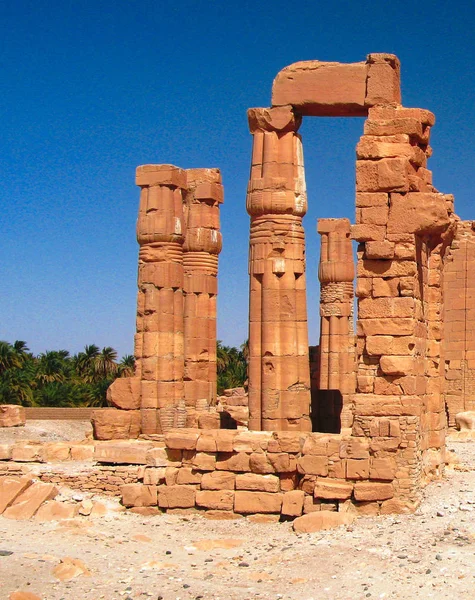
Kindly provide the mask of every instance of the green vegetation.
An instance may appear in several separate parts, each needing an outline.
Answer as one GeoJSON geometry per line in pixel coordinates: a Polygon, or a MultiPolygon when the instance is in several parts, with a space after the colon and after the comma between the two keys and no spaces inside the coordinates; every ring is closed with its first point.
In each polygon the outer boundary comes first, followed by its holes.
{"type": "Polygon", "coordinates": [[[239,387],[243,386],[247,378],[248,348],[248,341],[242,344],[239,350],[234,347],[224,346],[218,339],[217,346],[217,389],[218,395],[222,394],[224,389],[239,387]]]}
{"type": "MultiPolygon", "coordinates": [[[[17,341],[12,344],[0,340],[0,404],[20,404],[24,406],[43,407],[98,407],[107,406],[106,395],[107,388],[117,377],[132,376],[134,372],[134,356],[126,355],[118,363],[116,351],[110,347],[105,347],[101,350],[94,344],[85,346],[84,351],[72,356],[67,350],[55,350],[33,355],[24,341],[17,341]]],[[[218,394],[222,394],[224,389],[243,386],[247,378],[248,345],[246,341],[240,348],[225,346],[218,340],[217,345],[217,366],[218,394]]]]}
{"type": "Polygon", "coordinates": [[[112,347],[106,347],[101,350],[94,344],[86,346],[83,351],[71,357],[67,350],[47,351],[36,356],[30,352],[25,342],[17,341],[12,344],[0,340],[0,404],[20,404],[24,406],[45,407],[97,407],[106,406],[106,390],[116,377],[134,375],[134,356],[125,355],[119,363],[117,359],[117,353],[112,347]]]}

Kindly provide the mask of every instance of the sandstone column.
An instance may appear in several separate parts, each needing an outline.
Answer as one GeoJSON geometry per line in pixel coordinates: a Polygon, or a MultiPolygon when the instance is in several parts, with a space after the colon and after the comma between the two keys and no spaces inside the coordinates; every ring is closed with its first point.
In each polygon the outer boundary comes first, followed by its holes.
{"type": "Polygon", "coordinates": [[[296,134],[301,120],[295,116],[290,106],[268,109],[249,109],[248,114],[250,129],[253,136],[253,156],[247,199],[247,210],[251,217],[249,270],[250,270],[249,392],[250,430],[307,430],[311,428],[309,417],[310,394],[305,272],[305,243],[302,222],[307,206],[301,138],[296,134]]]}
{"type": "Polygon", "coordinates": [[[186,406],[201,409],[215,404],[217,379],[216,360],[216,310],[217,288],[218,256],[222,246],[219,219],[219,207],[223,200],[223,190],[219,169],[189,169],[187,173],[187,184],[188,188],[185,200],[185,214],[187,222],[187,229],[183,253],[185,302],[184,307],[184,340],[185,356],[184,389],[186,406]]]}
{"type": "Polygon", "coordinates": [[[355,390],[356,379],[355,372],[355,340],[353,322],[353,304],[354,296],[353,289],[354,267],[350,234],[350,221],[346,219],[319,219],[317,229],[321,236],[321,249],[319,270],[320,290],[320,314],[321,318],[320,339],[320,357],[318,403],[318,431],[337,433],[343,427],[351,427],[353,418],[350,403],[355,390]]]}
{"type": "Polygon", "coordinates": [[[183,311],[183,245],[185,234],[185,224],[183,210],[183,193],[186,188],[186,172],[171,165],[145,165],[137,168],[136,182],[141,188],[140,206],[137,227],[137,239],[140,245],[139,256],[137,316],[137,331],[135,339],[136,375],[141,381],[141,433],[159,433],[174,425],[177,407],[183,406],[184,400],[183,380],[184,372],[184,361],[183,338],[184,334],[183,311]]]}

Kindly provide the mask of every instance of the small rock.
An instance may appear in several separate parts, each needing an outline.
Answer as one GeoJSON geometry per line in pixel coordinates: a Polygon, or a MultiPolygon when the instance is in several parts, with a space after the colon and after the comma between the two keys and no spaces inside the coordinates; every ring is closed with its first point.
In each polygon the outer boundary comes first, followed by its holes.
{"type": "Polygon", "coordinates": [[[13,554],[13,552],[11,551],[4,550],[0,550],[0,556],[9,556],[13,554]]]}

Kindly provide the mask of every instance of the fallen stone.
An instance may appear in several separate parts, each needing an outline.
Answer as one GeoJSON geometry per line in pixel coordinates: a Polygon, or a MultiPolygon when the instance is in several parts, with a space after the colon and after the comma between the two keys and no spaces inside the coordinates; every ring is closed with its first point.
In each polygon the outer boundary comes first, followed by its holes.
{"type": "Polygon", "coordinates": [[[10,594],[9,599],[10,600],[42,600],[41,597],[35,594],[30,592],[20,591],[15,591],[10,594]]]}
{"type": "Polygon", "coordinates": [[[213,550],[218,548],[223,549],[229,549],[241,546],[244,542],[244,540],[238,539],[216,539],[212,540],[200,540],[191,544],[198,550],[204,551],[209,550],[213,550]]]}
{"type": "Polygon", "coordinates": [[[297,518],[293,522],[293,528],[296,533],[310,533],[333,528],[343,525],[351,524],[355,519],[354,515],[350,513],[343,513],[328,511],[318,511],[309,513],[297,518]]]}
{"type": "Polygon", "coordinates": [[[77,513],[77,505],[51,500],[41,505],[38,510],[35,516],[35,520],[40,521],[48,521],[68,519],[74,518],[77,513]]]}
{"type": "Polygon", "coordinates": [[[69,557],[65,557],[53,570],[53,574],[58,580],[63,581],[71,579],[83,575],[87,576],[91,576],[91,574],[82,561],[78,559],[74,559],[69,557]]]}
{"type": "Polygon", "coordinates": [[[464,412],[460,412],[455,415],[455,420],[456,426],[459,431],[466,431],[475,430],[475,411],[466,411],[464,412]]]}
{"type": "Polygon", "coordinates": [[[24,426],[26,421],[25,412],[24,407],[17,405],[7,404],[5,405],[0,405],[0,427],[11,427],[24,426]]]}
{"type": "Polygon", "coordinates": [[[93,501],[89,499],[84,499],[79,506],[79,510],[78,511],[80,515],[86,516],[90,515],[93,507],[93,501]]]}
{"type": "Polygon", "coordinates": [[[51,483],[36,482],[30,486],[13,501],[15,502],[4,511],[3,515],[8,518],[18,520],[25,520],[33,517],[41,505],[48,500],[52,499],[58,494],[58,489],[51,483]]]}
{"type": "Polygon", "coordinates": [[[8,476],[0,478],[0,515],[9,506],[13,503],[15,499],[33,483],[33,479],[29,476],[19,477],[11,477],[8,476]]]}

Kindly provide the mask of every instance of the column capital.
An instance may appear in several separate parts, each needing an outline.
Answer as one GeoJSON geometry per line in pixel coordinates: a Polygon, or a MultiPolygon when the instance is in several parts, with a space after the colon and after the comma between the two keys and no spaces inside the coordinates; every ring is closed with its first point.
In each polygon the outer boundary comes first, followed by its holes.
{"type": "Polygon", "coordinates": [[[150,164],[137,167],[136,172],[136,185],[141,187],[150,186],[166,186],[176,188],[186,189],[187,185],[187,180],[186,171],[170,164],[150,164]]]}
{"type": "Polygon", "coordinates": [[[280,133],[297,132],[301,124],[302,118],[294,113],[293,107],[289,105],[270,108],[252,108],[247,111],[249,126],[252,135],[257,131],[266,131],[270,132],[274,131],[280,133]]]}

